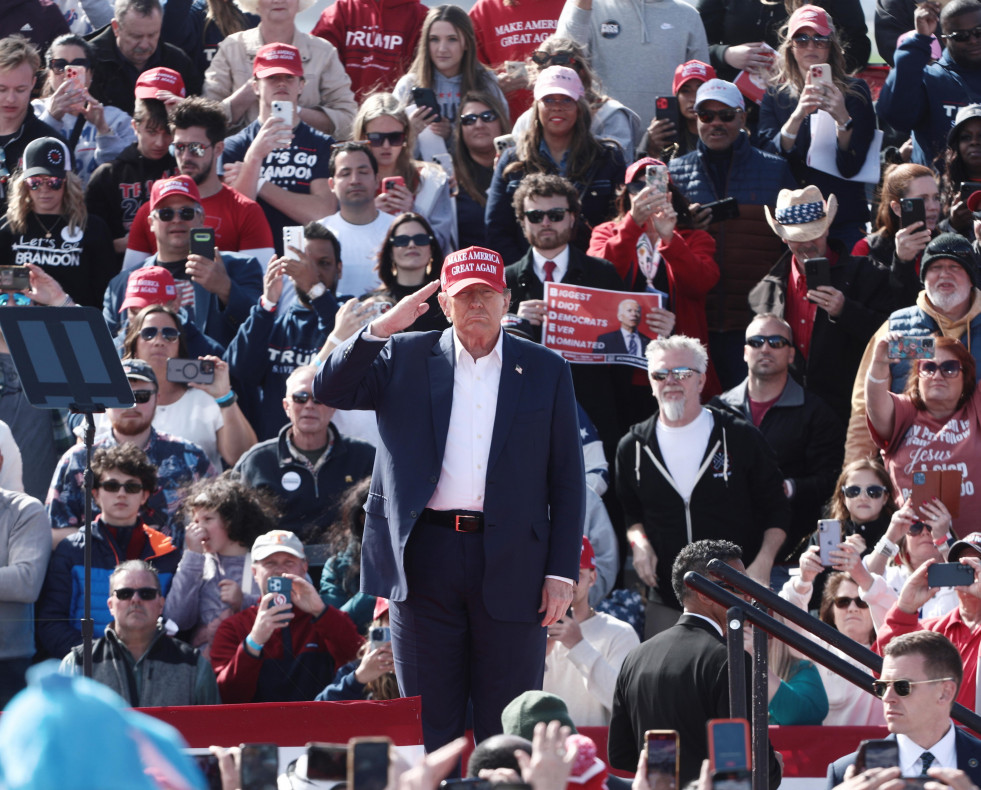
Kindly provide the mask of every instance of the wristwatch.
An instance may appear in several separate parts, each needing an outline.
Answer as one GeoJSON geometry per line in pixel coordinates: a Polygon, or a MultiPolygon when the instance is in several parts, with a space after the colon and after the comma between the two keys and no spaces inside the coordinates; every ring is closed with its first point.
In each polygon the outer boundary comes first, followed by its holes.
{"type": "Polygon", "coordinates": [[[318,282],[310,288],[307,294],[310,300],[315,300],[322,296],[327,291],[326,285],[322,282],[318,282]]]}
{"type": "Polygon", "coordinates": [[[841,131],[848,131],[852,129],[854,125],[854,118],[850,117],[844,124],[838,124],[836,121],[836,130],[840,132],[841,131]]]}

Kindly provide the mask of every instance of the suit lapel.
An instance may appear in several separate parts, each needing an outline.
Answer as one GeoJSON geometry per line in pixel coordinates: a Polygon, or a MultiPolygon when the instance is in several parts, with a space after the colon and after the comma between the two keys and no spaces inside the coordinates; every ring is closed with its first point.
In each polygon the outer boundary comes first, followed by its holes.
{"type": "Polygon", "coordinates": [[[437,344],[433,345],[433,352],[428,361],[432,416],[435,433],[437,456],[441,463],[444,453],[452,403],[454,366],[452,327],[442,333],[437,344]]]}
{"type": "Polygon", "coordinates": [[[520,345],[505,333],[502,348],[502,365],[494,427],[488,462],[488,470],[493,469],[509,432],[518,404],[524,377],[520,362],[522,356],[520,345]]]}

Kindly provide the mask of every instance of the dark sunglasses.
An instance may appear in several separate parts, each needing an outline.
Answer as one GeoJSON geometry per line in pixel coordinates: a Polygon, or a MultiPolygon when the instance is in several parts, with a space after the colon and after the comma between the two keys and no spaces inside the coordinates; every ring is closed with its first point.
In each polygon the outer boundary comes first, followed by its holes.
{"type": "Polygon", "coordinates": [[[932,526],[921,521],[916,521],[909,527],[908,532],[909,535],[916,536],[920,534],[925,530],[932,535],[932,526]]]}
{"type": "Polygon", "coordinates": [[[52,71],[56,74],[62,74],[68,66],[89,68],[91,62],[86,58],[80,58],[70,61],[63,58],[51,59],[49,65],[52,71]]]}
{"type": "Polygon", "coordinates": [[[920,684],[928,684],[955,680],[950,677],[941,678],[915,681],[909,680],[896,680],[892,681],[874,680],[872,684],[873,693],[879,698],[883,698],[890,686],[894,689],[897,695],[901,697],[906,697],[912,692],[912,686],[920,684]]]}
{"type": "Polygon", "coordinates": [[[157,588],[151,587],[143,587],[139,588],[118,588],[113,592],[117,599],[122,600],[129,600],[133,598],[136,593],[140,599],[144,601],[153,601],[159,596],[160,592],[157,588]]]}
{"type": "Polygon", "coordinates": [[[699,121],[703,123],[713,123],[717,117],[722,123],[731,123],[737,116],[739,112],[737,109],[728,109],[715,111],[711,110],[700,110],[696,113],[699,121]]]}
{"type": "Polygon", "coordinates": [[[147,404],[155,393],[153,390],[137,390],[133,392],[134,402],[137,404],[147,404]]]}
{"type": "MultiPolygon", "coordinates": [[[[864,488],[868,497],[872,499],[879,499],[885,494],[887,489],[883,486],[879,485],[871,485],[864,488]]],[[[857,485],[842,486],[842,489],[845,498],[850,499],[858,497],[862,492],[862,487],[857,485]]]]}
{"type": "Polygon", "coordinates": [[[206,149],[211,147],[211,143],[207,144],[196,142],[190,143],[172,143],[169,147],[169,153],[175,157],[180,154],[188,153],[192,156],[197,157],[203,157],[206,149]]]}
{"type": "Polygon", "coordinates": [[[393,147],[400,147],[405,142],[405,132],[371,132],[366,134],[367,139],[371,147],[382,147],[386,141],[393,147]]]}
{"type": "Polygon", "coordinates": [[[639,181],[633,181],[626,185],[626,189],[630,195],[637,195],[647,186],[646,181],[643,180],[639,181]]]}
{"type": "Polygon", "coordinates": [[[291,397],[292,401],[297,404],[305,404],[311,400],[317,404],[321,403],[309,392],[305,391],[299,391],[292,394],[291,397]]]}
{"type": "Polygon", "coordinates": [[[795,47],[803,48],[808,46],[813,43],[814,46],[820,49],[824,49],[829,48],[831,44],[831,37],[818,34],[813,35],[805,34],[799,34],[792,37],[792,42],[795,47]]]}
{"type": "Polygon", "coordinates": [[[128,481],[124,483],[116,480],[107,480],[100,483],[96,486],[110,493],[116,493],[123,489],[128,494],[137,494],[144,490],[142,484],[136,481],[128,481]]]}
{"type": "Polygon", "coordinates": [[[981,39],[981,25],[970,30],[955,31],[951,33],[940,35],[940,38],[953,41],[959,43],[965,43],[972,39],[981,39]]]}
{"type": "Polygon", "coordinates": [[[858,608],[865,609],[869,607],[868,603],[858,597],[838,596],[833,601],[835,607],[839,609],[847,609],[854,602],[858,608]]]}
{"type": "Polygon", "coordinates": [[[476,124],[478,120],[488,124],[498,120],[498,114],[493,110],[486,110],[480,113],[469,113],[460,117],[461,126],[468,126],[476,124]]]}
{"type": "Polygon", "coordinates": [[[31,191],[38,191],[42,186],[46,186],[53,191],[57,191],[61,189],[64,184],[65,179],[61,177],[49,176],[33,176],[25,179],[25,182],[31,191]]]}
{"type": "Polygon", "coordinates": [[[570,210],[561,208],[555,208],[546,210],[534,210],[526,211],[524,215],[527,220],[533,224],[540,224],[546,216],[553,223],[562,221],[570,210]]]}
{"type": "Polygon", "coordinates": [[[921,361],[919,364],[919,376],[922,378],[933,377],[939,371],[943,378],[953,378],[959,375],[962,371],[961,363],[957,360],[948,360],[938,364],[932,361],[921,361]]]}
{"type": "Polygon", "coordinates": [[[791,345],[791,341],[782,336],[776,335],[765,336],[761,335],[755,335],[745,339],[745,345],[749,346],[755,349],[763,348],[764,343],[773,349],[778,349],[787,347],[791,345]]]}
{"type": "Polygon", "coordinates": [[[186,206],[179,209],[175,209],[171,207],[167,207],[156,209],[154,213],[158,219],[164,222],[171,222],[176,216],[183,221],[192,221],[197,215],[198,209],[190,206],[186,206]]]}
{"type": "Polygon", "coordinates": [[[567,51],[562,51],[554,53],[549,53],[542,50],[536,50],[531,55],[532,61],[539,66],[557,65],[566,66],[578,64],[574,53],[567,51]]]}
{"type": "Polygon", "coordinates": [[[678,367],[670,369],[658,369],[650,373],[651,378],[659,382],[666,381],[671,374],[676,380],[683,381],[701,372],[689,367],[678,367]]]}
{"type": "Polygon", "coordinates": [[[169,342],[173,342],[178,340],[180,333],[178,329],[173,327],[145,327],[139,331],[141,339],[145,341],[151,341],[157,337],[158,333],[162,336],[163,340],[169,342]]]}
{"type": "Polygon", "coordinates": [[[432,238],[427,234],[423,234],[404,235],[406,234],[393,236],[390,240],[391,246],[396,247],[407,247],[411,243],[418,247],[430,246],[432,238]]]}

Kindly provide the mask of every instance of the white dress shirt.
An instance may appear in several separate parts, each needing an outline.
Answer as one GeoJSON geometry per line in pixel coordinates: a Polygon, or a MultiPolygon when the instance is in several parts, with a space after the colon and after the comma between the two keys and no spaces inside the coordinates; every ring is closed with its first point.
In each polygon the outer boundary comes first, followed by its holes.
{"type": "Polygon", "coordinates": [[[547,260],[551,260],[555,265],[552,277],[552,281],[557,282],[563,282],[568,269],[569,257],[569,246],[567,245],[553,258],[547,258],[536,249],[532,248],[533,267],[536,275],[540,281],[545,282],[545,270],[544,265],[547,260]]]}
{"type": "Polygon", "coordinates": [[[935,758],[932,767],[958,768],[955,745],[955,729],[952,723],[943,737],[930,748],[925,748],[917,744],[904,734],[897,734],[896,738],[899,750],[899,763],[902,777],[921,777],[922,767],[921,755],[928,750],[935,758]]]}
{"type": "Polygon", "coordinates": [[[476,360],[464,348],[454,328],[452,332],[454,357],[453,391],[449,424],[439,480],[427,507],[436,510],[460,510],[483,511],[487,468],[495,419],[502,364],[503,331],[499,332],[496,345],[490,353],[476,360]]]}

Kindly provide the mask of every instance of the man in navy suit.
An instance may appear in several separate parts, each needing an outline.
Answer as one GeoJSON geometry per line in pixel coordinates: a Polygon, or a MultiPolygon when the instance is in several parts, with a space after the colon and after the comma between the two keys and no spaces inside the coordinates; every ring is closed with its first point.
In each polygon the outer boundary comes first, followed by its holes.
{"type": "MultiPolygon", "coordinates": [[[[906,777],[928,777],[949,783],[950,769],[963,770],[974,785],[981,785],[981,741],[955,726],[950,718],[950,711],[955,700],[963,677],[962,660],[956,648],[945,636],[933,631],[917,631],[896,637],[885,647],[881,679],[874,682],[874,690],[882,700],[889,738],[898,742],[900,776],[906,777]]],[[[855,773],[854,765],[857,752],[833,762],[828,768],[828,789],[833,788],[855,773]]],[[[878,777],[867,776],[870,781],[895,777],[884,773],[878,777]]]]}
{"type": "Polygon", "coordinates": [[[568,363],[546,348],[503,333],[499,324],[510,303],[500,254],[473,246],[445,258],[441,280],[422,287],[333,351],[317,377],[313,393],[318,400],[340,409],[375,409],[380,437],[368,499],[362,553],[362,591],[390,599],[393,648],[400,687],[405,696],[421,695],[425,746],[429,751],[463,734],[468,700],[472,701],[476,741],[501,732],[500,712],[516,695],[542,685],[547,628],[569,609],[578,572],[585,503],[585,483],[574,392],[568,363]],[[428,309],[426,301],[442,283],[439,304],[453,325],[445,332],[401,333],[428,309]]]}
{"type": "Polygon", "coordinates": [[[640,333],[637,328],[640,323],[642,313],[640,305],[635,299],[625,299],[618,304],[617,317],[621,327],[614,331],[600,335],[594,345],[594,351],[610,354],[630,354],[634,356],[643,357],[650,338],[640,333]]]}

